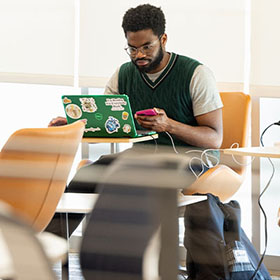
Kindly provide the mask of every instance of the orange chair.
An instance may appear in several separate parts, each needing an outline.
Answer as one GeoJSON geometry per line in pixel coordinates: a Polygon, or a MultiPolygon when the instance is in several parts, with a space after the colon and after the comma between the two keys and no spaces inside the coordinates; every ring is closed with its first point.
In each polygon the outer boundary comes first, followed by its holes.
{"type": "Polygon", "coordinates": [[[38,128],[21,129],[12,134],[3,147],[0,154],[0,199],[9,204],[37,230],[42,231],[47,226],[54,214],[58,203],[64,191],[75,155],[83,134],[84,128],[84,123],[79,121],[72,124],[58,127],[38,128]]]}
{"type": "Polygon", "coordinates": [[[248,140],[249,113],[250,113],[251,100],[250,96],[241,92],[221,92],[220,95],[224,106],[223,109],[223,141],[221,147],[222,149],[226,148],[230,148],[233,143],[238,143],[240,147],[246,147],[248,140]]]}
{"type": "MultiPolygon", "coordinates": [[[[231,157],[221,154],[220,162],[224,163],[210,169],[199,177],[195,182],[183,190],[183,194],[188,195],[196,193],[211,193],[219,197],[222,202],[230,198],[239,188],[244,180],[245,169],[244,160],[240,157],[235,159],[243,165],[234,163],[231,157]]],[[[220,149],[229,148],[235,143],[237,143],[239,147],[246,147],[248,140],[248,135],[249,119],[251,100],[250,96],[240,92],[221,92],[220,95],[224,105],[223,110],[223,141],[220,149]]]]}

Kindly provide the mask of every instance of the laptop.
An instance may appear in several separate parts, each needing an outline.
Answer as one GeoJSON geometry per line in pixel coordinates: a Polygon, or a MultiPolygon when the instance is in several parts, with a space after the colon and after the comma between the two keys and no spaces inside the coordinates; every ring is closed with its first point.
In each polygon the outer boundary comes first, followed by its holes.
{"type": "Polygon", "coordinates": [[[139,130],[137,131],[135,126],[134,119],[130,105],[128,95],[63,95],[62,100],[68,124],[80,120],[85,119],[86,121],[84,137],[108,137],[113,138],[134,137],[132,138],[155,134],[157,133],[153,131],[139,130]]]}

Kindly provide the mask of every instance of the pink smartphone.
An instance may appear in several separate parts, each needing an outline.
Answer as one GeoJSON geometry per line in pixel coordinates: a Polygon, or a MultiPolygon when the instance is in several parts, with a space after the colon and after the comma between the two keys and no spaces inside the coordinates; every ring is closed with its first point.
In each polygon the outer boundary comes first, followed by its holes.
{"type": "Polygon", "coordinates": [[[137,115],[154,116],[157,115],[157,111],[156,113],[155,109],[146,109],[145,110],[137,111],[136,114],[137,115]]]}

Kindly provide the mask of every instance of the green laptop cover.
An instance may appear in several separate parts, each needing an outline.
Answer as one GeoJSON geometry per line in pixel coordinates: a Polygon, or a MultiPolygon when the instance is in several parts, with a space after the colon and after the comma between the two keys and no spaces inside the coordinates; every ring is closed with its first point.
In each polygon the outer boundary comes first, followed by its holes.
{"type": "Polygon", "coordinates": [[[134,119],[129,102],[129,99],[127,95],[63,95],[62,100],[68,124],[80,120],[85,119],[86,121],[84,137],[132,137],[143,136],[137,134],[134,122],[134,119]]]}

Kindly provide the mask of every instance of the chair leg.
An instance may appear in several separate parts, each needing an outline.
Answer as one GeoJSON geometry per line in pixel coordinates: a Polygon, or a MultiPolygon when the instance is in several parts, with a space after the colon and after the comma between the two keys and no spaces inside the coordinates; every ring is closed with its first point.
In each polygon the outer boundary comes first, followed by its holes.
{"type": "Polygon", "coordinates": [[[64,280],[68,280],[69,278],[69,260],[68,258],[64,264],[62,264],[61,277],[62,275],[61,279],[64,280]]]}
{"type": "Polygon", "coordinates": [[[61,267],[62,274],[61,272],[62,278],[60,279],[64,280],[68,280],[69,278],[69,230],[68,217],[68,213],[61,213],[61,225],[62,231],[64,234],[67,240],[67,254],[65,263],[62,263],[62,269],[61,267]]]}

